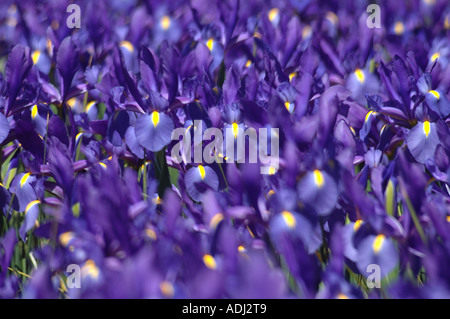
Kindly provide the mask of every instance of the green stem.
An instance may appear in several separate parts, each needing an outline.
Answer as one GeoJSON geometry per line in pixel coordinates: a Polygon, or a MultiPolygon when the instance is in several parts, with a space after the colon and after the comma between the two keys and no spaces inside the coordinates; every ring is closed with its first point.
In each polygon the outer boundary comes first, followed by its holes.
{"type": "Polygon", "coordinates": [[[422,240],[426,245],[427,243],[427,239],[425,235],[424,231],[417,216],[416,212],[413,206],[405,189],[404,189],[402,181],[400,181],[399,186],[400,186],[400,190],[404,199],[406,203],[411,216],[414,224],[422,240]]]}
{"type": "Polygon", "coordinates": [[[215,160],[216,158],[216,163],[218,163],[219,167],[225,182],[227,188],[228,190],[229,186],[225,175],[221,164],[219,161],[219,159],[216,153],[214,151],[215,160]]]}
{"type": "Polygon", "coordinates": [[[142,179],[143,177],[143,197],[146,202],[148,197],[147,190],[147,162],[146,164],[144,160],[143,169],[143,173],[142,179]]]}

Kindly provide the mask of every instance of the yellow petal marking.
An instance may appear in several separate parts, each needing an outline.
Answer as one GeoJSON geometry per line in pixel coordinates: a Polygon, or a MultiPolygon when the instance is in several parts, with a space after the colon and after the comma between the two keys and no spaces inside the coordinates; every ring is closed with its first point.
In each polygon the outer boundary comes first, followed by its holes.
{"type": "Polygon", "coordinates": [[[72,98],[68,100],[67,103],[72,109],[76,104],[76,98],[72,98]]]}
{"type": "Polygon", "coordinates": [[[400,22],[396,22],[394,26],[394,30],[395,34],[400,35],[402,35],[404,32],[404,25],[403,23],[399,21],[400,22]]]}
{"type": "Polygon", "coordinates": [[[427,93],[431,93],[438,101],[440,99],[440,95],[439,92],[438,92],[434,90],[431,90],[427,93]]]}
{"type": "Polygon", "coordinates": [[[93,278],[96,279],[99,277],[99,273],[100,273],[99,269],[96,265],[94,261],[92,259],[88,259],[82,268],[81,271],[83,277],[84,277],[88,276],[93,278]]]}
{"type": "Polygon", "coordinates": [[[292,113],[294,109],[295,104],[293,102],[292,104],[288,101],[287,100],[284,104],[289,113],[292,113]]]}
{"type": "Polygon", "coordinates": [[[122,47],[126,49],[127,50],[132,53],[133,51],[134,53],[134,47],[131,42],[130,42],[126,40],[120,42],[120,47],[122,47]]]}
{"type": "Polygon", "coordinates": [[[76,142],[78,143],[79,140],[83,133],[84,132],[81,132],[77,134],[76,137],[76,142]]]}
{"type": "Polygon", "coordinates": [[[308,25],[304,27],[302,31],[302,39],[305,39],[310,37],[312,33],[312,27],[308,25]]]}
{"type": "Polygon", "coordinates": [[[378,234],[380,235],[377,235],[373,243],[373,251],[374,251],[376,255],[381,249],[385,240],[385,236],[382,234],[378,234]]]}
{"type": "Polygon", "coordinates": [[[174,289],[173,285],[169,282],[168,281],[165,281],[161,282],[159,287],[161,292],[165,297],[169,298],[173,297],[174,293],[174,289]]]}
{"type": "Polygon", "coordinates": [[[237,136],[239,132],[239,126],[238,124],[234,122],[232,125],[232,127],[234,138],[237,138],[237,136]]]}
{"type": "Polygon", "coordinates": [[[224,218],[223,214],[219,213],[217,213],[211,218],[210,223],[210,228],[215,229],[217,226],[224,218]]]}
{"type": "Polygon", "coordinates": [[[297,224],[296,220],[294,216],[291,212],[287,211],[283,211],[281,214],[283,218],[283,219],[288,226],[288,227],[292,229],[295,228],[296,224],[297,224]]]}
{"type": "Polygon", "coordinates": [[[198,170],[200,174],[202,180],[204,179],[206,174],[205,169],[202,165],[199,165],[198,168],[198,170]]]}
{"type": "Polygon", "coordinates": [[[251,230],[248,225],[246,227],[249,232],[249,233],[253,239],[254,237],[255,239],[255,236],[251,230]]]}
{"type": "Polygon", "coordinates": [[[34,119],[38,113],[38,108],[36,103],[31,109],[31,113],[32,119],[34,119]]]}
{"type": "Polygon", "coordinates": [[[157,195],[156,197],[152,198],[152,202],[156,205],[158,205],[162,204],[162,199],[157,195]]]}
{"type": "Polygon", "coordinates": [[[52,54],[52,50],[53,46],[51,41],[52,40],[48,39],[46,41],[46,46],[48,54],[52,55],[50,54],[52,54]]]}
{"type": "Polygon", "coordinates": [[[272,22],[278,17],[279,13],[279,9],[278,8],[275,8],[271,9],[268,13],[268,19],[272,22]]]}
{"type": "Polygon", "coordinates": [[[151,115],[151,120],[155,128],[156,128],[160,121],[160,116],[158,112],[157,111],[153,111],[151,115]]]}
{"type": "Polygon", "coordinates": [[[326,15],[326,19],[330,21],[333,25],[337,25],[339,19],[338,19],[337,15],[333,12],[329,11],[326,15]]]}
{"type": "Polygon", "coordinates": [[[294,78],[297,74],[297,72],[293,72],[289,74],[289,81],[291,81],[293,77],[294,78]]]}
{"type": "Polygon", "coordinates": [[[440,54],[441,53],[437,52],[433,54],[430,59],[432,61],[430,62],[434,62],[436,59],[440,58],[440,54]]]}
{"type": "Polygon", "coordinates": [[[85,111],[86,113],[89,112],[93,105],[95,105],[96,101],[93,101],[89,102],[86,106],[85,111]]]}
{"type": "Polygon", "coordinates": [[[349,126],[351,127],[349,127],[353,135],[356,136],[356,133],[353,127],[349,126]]]}
{"type": "Polygon", "coordinates": [[[74,233],[70,231],[60,234],[59,238],[59,242],[60,242],[62,246],[67,247],[70,242],[74,237],[74,233]]]}
{"type": "Polygon", "coordinates": [[[214,40],[215,39],[212,38],[208,39],[208,40],[206,44],[209,50],[212,51],[214,46],[214,40]]]}
{"type": "Polygon", "coordinates": [[[25,209],[25,213],[29,213],[28,212],[31,208],[37,204],[41,203],[40,202],[40,200],[33,200],[35,201],[31,201],[30,204],[29,202],[25,209]]]}
{"type": "Polygon", "coordinates": [[[217,268],[217,265],[215,260],[214,257],[209,254],[205,254],[203,257],[203,261],[207,268],[208,267],[209,269],[213,269],[213,270],[217,268]]]}
{"type": "Polygon", "coordinates": [[[313,171],[315,185],[319,188],[322,188],[324,184],[324,179],[323,175],[320,170],[314,170],[314,173],[313,171]]]}
{"type": "Polygon", "coordinates": [[[153,229],[147,228],[145,231],[147,237],[148,237],[153,240],[156,240],[157,239],[157,235],[155,231],[153,229]]]}
{"type": "Polygon", "coordinates": [[[366,115],[365,118],[365,122],[367,122],[368,121],[370,116],[372,113],[377,114],[373,111],[369,111],[366,115]]]}
{"type": "Polygon", "coordinates": [[[39,50],[35,50],[32,54],[32,59],[34,64],[38,64],[37,63],[39,60],[40,54],[41,56],[41,51],[39,50]]]}
{"type": "Polygon", "coordinates": [[[24,174],[20,181],[20,186],[23,187],[23,186],[26,182],[28,179],[30,175],[30,173],[25,173],[27,174],[24,174]]]}
{"type": "Polygon", "coordinates": [[[423,124],[423,129],[424,133],[426,136],[427,138],[430,132],[430,123],[429,121],[425,121],[423,124]]]}
{"type": "Polygon", "coordinates": [[[365,76],[364,71],[363,71],[360,69],[356,69],[354,73],[357,79],[360,83],[364,83],[365,79],[365,76]]]}
{"type": "Polygon", "coordinates": [[[171,24],[171,20],[169,16],[166,15],[162,17],[160,21],[160,24],[163,30],[168,30],[171,24]]]}
{"type": "Polygon", "coordinates": [[[271,166],[270,165],[268,172],[269,175],[273,175],[277,172],[276,171],[275,167],[271,166]]]}
{"type": "Polygon", "coordinates": [[[354,232],[356,232],[361,226],[363,222],[363,220],[356,220],[353,227],[354,232]]]}

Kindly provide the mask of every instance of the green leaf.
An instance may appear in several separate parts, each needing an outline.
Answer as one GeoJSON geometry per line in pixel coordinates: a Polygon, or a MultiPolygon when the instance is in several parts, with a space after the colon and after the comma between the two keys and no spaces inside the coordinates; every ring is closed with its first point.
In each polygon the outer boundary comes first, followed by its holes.
{"type": "Polygon", "coordinates": [[[394,203],[394,195],[395,189],[392,180],[389,180],[389,181],[386,188],[385,195],[385,208],[387,212],[390,216],[394,216],[394,208],[395,210],[394,203]]]}
{"type": "Polygon", "coordinates": [[[155,175],[159,182],[158,189],[158,194],[160,198],[163,198],[165,190],[168,188],[171,188],[171,184],[170,175],[168,167],[166,160],[165,151],[165,147],[164,149],[158,152],[154,153],[155,159],[155,175]]]}
{"type": "Polygon", "coordinates": [[[170,167],[168,168],[170,176],[170,180],[171,184],[176,186],[178,189],[178,183],[179,171],[176,169],[172,167],[170,167]]]}
{"type": "Polygon", "coordinates": [[[222,88],[223,84],[225,80],[226,68],[223,60],[221,64],[220,63],[219,73],[218,71],[217,81],[218,87],[222,88]]]}
{"type": "Polygon", "coordinates": [[[106,107],[104,103],[100,103],[97,105],[98,111],[97,119],[101,120],[102,119],[104,118],[104,114],[105,114],[106,107]]]}
{"type": "Polygon", "coordinates": [[[72,212],[74,217],[78,218],[80,214],[80,203],[78,202],[73,205],[72,206],[72,212]]]}

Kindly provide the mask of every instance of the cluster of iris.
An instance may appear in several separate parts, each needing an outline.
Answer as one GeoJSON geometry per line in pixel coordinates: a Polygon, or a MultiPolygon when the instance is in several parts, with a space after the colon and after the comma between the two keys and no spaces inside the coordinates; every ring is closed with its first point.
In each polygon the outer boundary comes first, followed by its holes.
{"type": "MultiPolygon", "coordinates": [[[[1,165],[0,204],[0,298],[359,298],[450,297],[450,117],[450,3],[446,0],[383,1],[379,7],[380,28],[368,28],[367,1],[312,1],[202,0],[180,1],[134,0],[20,1],[2,0],[0,4],[0,119],[1,165]],[[171,155],[173,130],[180,127],[194,133],[196,120],[204,127],[279,128],[279,167],[262,176],[259,163],[215,163],[176,162],[171,155]],[[67,27],[67,6],[73,2],[80,6],[81,29],[67,27]],[[70,270],[79,268],[79,289],[70,270]]],[[[214,157],[224,156],[213,149],[214,157]]]]}

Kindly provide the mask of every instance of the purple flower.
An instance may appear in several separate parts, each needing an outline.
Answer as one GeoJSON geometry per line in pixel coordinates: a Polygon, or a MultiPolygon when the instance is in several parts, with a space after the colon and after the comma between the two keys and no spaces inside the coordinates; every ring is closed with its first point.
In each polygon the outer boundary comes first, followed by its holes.
{"type": "Polygon", "coordinates": [[[1,168],[0,180],[0,298],[444,298],[449,296],[450,164],[450,89],[449,2],[444,0],[381,3],[380,28],[368,28],[367,1],[171,1],[79,1],[82,28],[72,30],[66,23],[70,1],[0,2],[0,123],[1,168]],[[213,128],[223,132],[225,150],[212,148],[212,136],[203,136],[213,128]],[[71,288],[71,269],[79,269],[80,288],[71,288]],[[174,143],[173,132],[189,133],[192,138],[174,143]],[[237,152],[240,137],[245,143],[245,153],[237,152]],[[259,144],[250,143],[250,133],[255,131],[259,144]],[[198,160],[198,151],[211,155],[198,160]],[[173,151],[184,153],[180,161],[173,151]]]}

